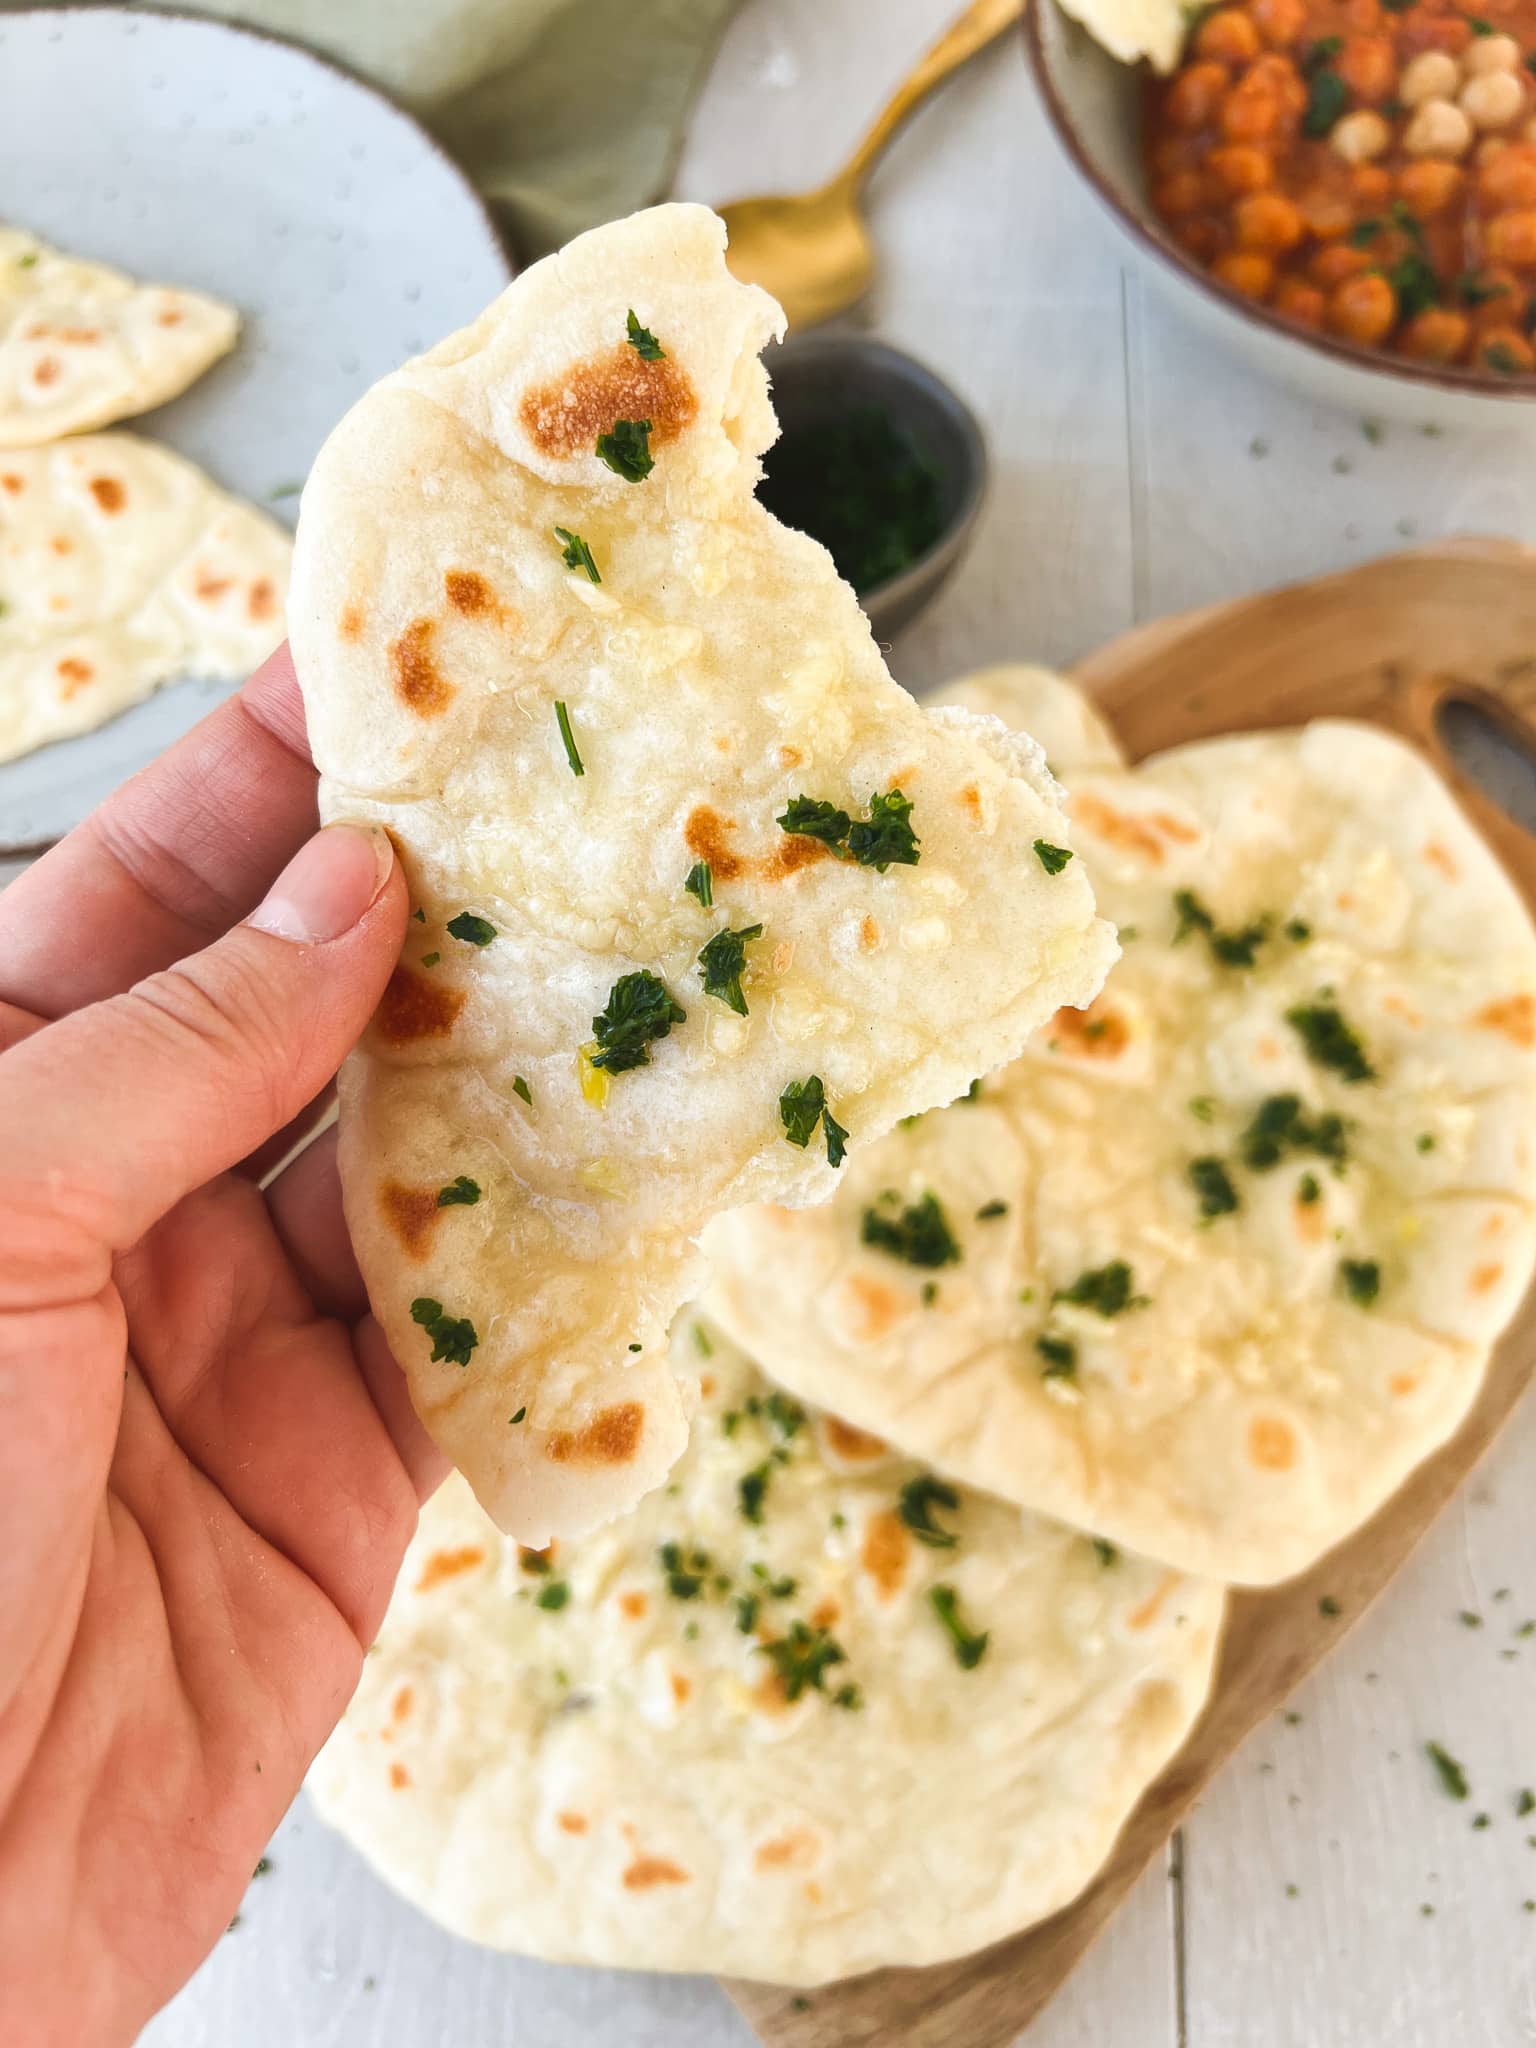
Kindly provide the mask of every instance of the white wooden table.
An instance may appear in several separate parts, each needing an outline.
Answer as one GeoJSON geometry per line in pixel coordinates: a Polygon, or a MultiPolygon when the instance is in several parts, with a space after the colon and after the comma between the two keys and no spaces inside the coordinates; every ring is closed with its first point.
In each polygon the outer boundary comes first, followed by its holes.
{"type": "MultiPolygon", "coordinates": [[[[985,58],[920,115],[878,174],[871,194],[884,270],[866,319],[949,374],[984,417],[996,459],[995,489],[973,552],[940,603],[893,650],[897,674],[918,689],[981,662],[1021,656],[1063,662],[1140,619],[1366,558],[1415,538],[1471,529],[1536,539],[1536,465],[1509,432],[1430,438],[1404,427],[1368,439],[1358,418],[1322,414],[1230,367],[1152,304],[1055,153],[1013,47],[985,58]]],[[[1517,1790],[1536,1783],[1536,1637],[1516,1633],[1536,1612],[1536,1412],[1529,1405],[1492,1462],[1391,1593],[1278,1721],[1249,1745],[1029,2039],[1029,2048],[1519,2048],[1536,2041],[1536,1848],[1536,1816],[1515,1819],[1517,1790]],[[1467,1766],[1475,1797],[1463,1807],[1442,1795],[1422,1754],[1426,1739],[1442,1740],[1467,1766]]],[[[272,1846],[272,1873],[253,1884],[238,1927],[144,2040],[156,2048],[750,2048],[749,2032],[713,1985],[549,1968],[491,1956],[448,1940],[395,1902],[300,1803],[272,1846]]],[[[680,173],[679,190],[702,199],[811,184],[833,169],[880,96],[951,12],[956,0],[747,0],[718,56],[680,173]]]]}

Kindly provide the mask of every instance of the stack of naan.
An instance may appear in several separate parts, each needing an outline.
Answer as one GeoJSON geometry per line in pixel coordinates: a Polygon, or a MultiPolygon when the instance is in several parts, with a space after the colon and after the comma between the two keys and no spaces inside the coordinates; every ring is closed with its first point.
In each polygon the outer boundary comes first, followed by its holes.
{"type": "Polygon", "coordinates": [[[235,344],[238,322],[232,308],[196,293],[139,284],[102,265],[70,258],[16,228],[0,227],[0,762],[96,726],[173,680],[190,675],[229,681],[246,675],[280,640],[291,543],[276,521],[218,489],[195,465],[129,433],[90,432],[174,398],[235,344]]]}
{"type": "Polygon", "coordinates": [[[428,1507],[355,1701],[311,1775],[318,1804],[408,1897],[469,1938],[551,1959],[748,1975],[793,1984],[958,1955],[1058,1910],[1100,1869],[1127,1815],[1195,1722],[1212,1680],[1226,1586],[1297,1572],[1349,1532],[1458,1424],[1536,1256],[1536,933],[1498,866],[1414,754],[1348,724],[1187,747],[1134,771],[1084,698],[1042,670],[989,671],[926,712],[901,699],[821,551],[767,519],[750,495],[771,422],[757,355],[774,310],[726,277],[711,217],[673,207],[597,233],[524,278],[476,325],[371,394],[322,455],[301,524],[293,632],[329,814],[383,817],[401,848],[418,911],[399,976],[343,1083],[342,1163],[353,1238],[421,1414],[463,1469],[428,1507]],[[641,1060],[607,1068],[618,986],[645,974],[662,990],[641,1060]],[[854,850],[899,789],[919,857],[866,864],[854,850]],[[603,461],[629,423],[646,418],[655,462],[637,478],[603,461]],[[828,807],[822,855],[792,855],[799,799],[828,807]],[[746,942],[737,977],[694,965],[723,932],[746,942]]]}

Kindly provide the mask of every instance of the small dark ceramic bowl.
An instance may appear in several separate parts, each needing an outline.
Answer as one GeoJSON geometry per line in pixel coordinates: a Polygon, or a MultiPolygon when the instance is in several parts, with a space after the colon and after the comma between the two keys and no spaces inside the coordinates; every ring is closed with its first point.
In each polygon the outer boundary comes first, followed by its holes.
{"type": "Polygon", "coordinates": [[[1305,329],[1227,289],[1172,240],[1150,206],[1142,164],[1141,133],[1144,70],[1115,60],[1053,0],[1035,0],[1023,17],[1023,46],[1049,121],[1070,162],[1108,215],[1151,282],[1176,304],[1182,314],[1252,366],[1315,399],[1360,411],[1459,425],[1499,423],[1536,429],[1536,378],[1509,378],[1489,369],[1425,366],[1305,329]]]}
{"type": "Polygon", "coordinates": [[[975,417],[956,393],[925,365],[882,342],[858,335],[830,334],[792,343],[770,361],[773,401],[784,431],[811,428],[869,404],[883,408],[907,433],[932,466],[938,480],[942,526],[938,540],[898,575],[858,595],[878,638],[890,639],[933,599],[966,550],[985,492],[988,464],[984,440],[975,417]]]}

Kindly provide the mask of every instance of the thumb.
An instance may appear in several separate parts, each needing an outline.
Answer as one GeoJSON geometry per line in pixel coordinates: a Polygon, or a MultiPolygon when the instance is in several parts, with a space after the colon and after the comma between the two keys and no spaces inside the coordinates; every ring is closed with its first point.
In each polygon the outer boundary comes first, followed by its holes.
{"type": "Polygon", "coordinates": [[[113,1250],[126,1248],[188,1192],[236,1163],[293,1117],[330,1079],[366,1023],[400,954],[408,896],[387,835],[375,827],[336,825],[318,832],[295,855],[251,917],[208,948],[116,997],[68,1015],[0,1057],[0,1129],[9,1134],[0,1167],[0,1192],[5,1211],[61,1216],[113,1250]]]}

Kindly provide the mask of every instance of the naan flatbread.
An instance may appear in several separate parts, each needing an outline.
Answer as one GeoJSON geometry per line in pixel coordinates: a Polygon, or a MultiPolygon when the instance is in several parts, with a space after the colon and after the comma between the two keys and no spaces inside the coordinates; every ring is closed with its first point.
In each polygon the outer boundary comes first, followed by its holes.
{"type": "Polygon", "coordinates": [[[924,713],[887,677],[864,618],[822,547],[772,520],[752,494],[774,426],[759,349],[783,324],[771,300],[727,275],[721,223],[703,207],[665,207],[589,234],[523,275],[473,326],[375,387],[327,442],[303,497],[290,629],[327,816],[380,819],[398,844],[419,916],[379,1015],[341,1078],[341,1163],[353,1244],[421,1416],[500,1524],[529,1543],[580,1532],[629,1506],[662,1479],[686,1441],[685,1400],[666,1358],[666,1328],[700,1272],[693,1240],[711,1214],[748,1200],[819,1201],[833,1190],[843,1128],[852,1156],[901,1116],[955,1097],[1064,1001],[1087,1001],[1113,954],[1036,747],[963,709],[924,713]]]}
{"type": "Polygon", "coordinates": [[[64,255],[23,230],[0,226],[0,450],[35,446],[142,413],[177,396],[234,346],[240,324],[234,309],[201,293],[138,283],[109,266],[64,255]]]}
{"type": "Polygon", "coordinates": [[[1062,0],[1063,10],[1077,20],[1108,53],[1124,64],[1134,64],[1145,57],[1159,74],[1170,74],[1177,66],[1192,16],[1180,0],[1062,0]]]}
{"type": "Polygon", "coordinates": [[[171,681],[191,676],[213,680],[243,679],[281,640],[292,541],[276,521],[217,488],[195,465],[148,441],[121,433],[71,437],[50,447],[0,452],[0,762],[62,737],[89,731],[171,681]]]}
{"type": "Polygon", "coordinates": [[[989,1943],[1061,1908],[1093,1878],[1139,1796],[1183,1741],[1209,1690],[1223,1594],[996,1501],[945,1487],[877,1442],[778,1393],[723,1339],[684,1323],[678,1342],[704,1345],[702,1409],[675,1484],[599,1535],[533,1555],[500,1536],[456,1477],[429,1504],[354,1701],[309,1776],[318,1807],[403,1894],[450,1930],[482,1943],[560,1961],[740,1975],[806,1985],[884,1965],[933,1963],[989,1943]]]}
{"type": "MultiPolygon", "coordinates": [[[[1119,920],[1124,956],[1088,1011],[1063,1010],[1013,1069],[984,1081],[977,1100],[924,1118],[853,1160],[835,1202],[812,1215],[764,1208],[721,1220],[706,1237],[717,1275],[710,1306],[775,1375],[951,1473],[1194,1572],[1261,1583],[1302,1570],[1370,1515],[1414,1466],[1452,1434],[1479,1389],[1490,1348],[1527,1289],[1536,1252],[1536,933],[1510,883],[1432,772],[1401,743],[1366,727],[1327,720],[1299,731],[1190,744],[1129,773],[1060,758],[1076,840],[1103,906],[1119,920]]],[[[1014,713],[1042,723],[1040,693],[1024,679],[1014,713]]]]}

